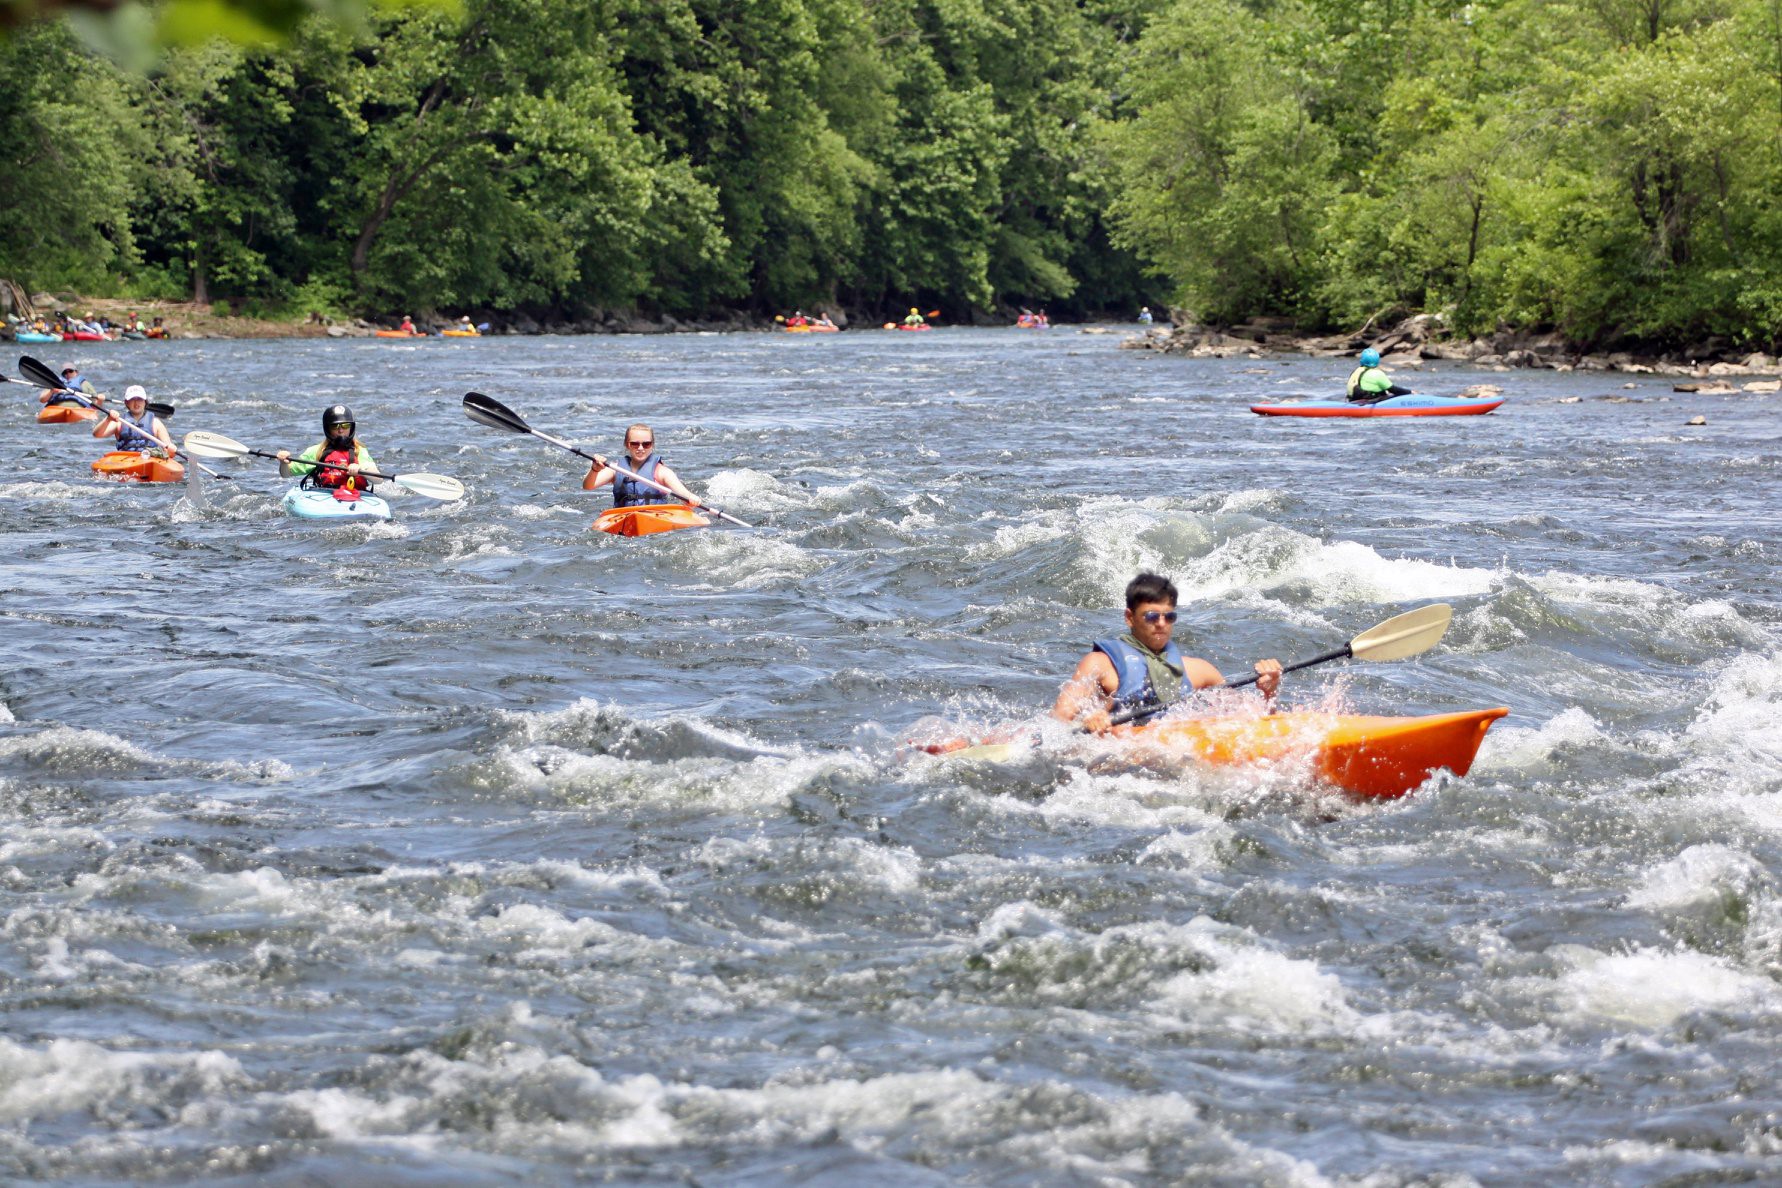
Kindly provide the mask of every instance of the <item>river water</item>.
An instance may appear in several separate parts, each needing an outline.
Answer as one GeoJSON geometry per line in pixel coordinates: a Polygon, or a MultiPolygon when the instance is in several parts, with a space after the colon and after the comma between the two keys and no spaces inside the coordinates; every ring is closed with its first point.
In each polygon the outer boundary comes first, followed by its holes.
{"type": "Polygon", "coordinates": [[[0,635],[0,1179],[95,1183],[496,1184],[607,1179],[637,1184],[1635,1184],[1775,1179],[1782,1161],[1782,625],[1778,395],[1682,396],[1654,378],[1431,368],[1414,387],[1501,383],[1510,402],[1489,418],[1313,422],[1252,417],[1247,402],[1336,389],[1343,361],[1175,358],[1117,349],[1118,335],[1050,332],[128,344],[25,348],[114,392],[133,381],[179,406],[174,430],[212,429],[264,450],[310,445],[323,406],[345,399],[383,469],[453,474],[470,488],[460,504],[401,496],[393,524],[330,527],[285,519],[272,463],[222,463],[201,507],[181,488],[103,484],[85,472],[99,448],[80,428],[34,425],[31,393],[8,387],[0,635]],[[1402,610],[1440,599],[1456,610],[1443,645],[1414,661],[1324,666],[1286,678],[1289,703],[1401,714],[1508,705],[1467,779],[1441,775],[1401,802],[1350,803],[1287,772],[1120,768],[1052,747],[1005,766],[911,756],[912,731],[971,731],[1042,712],[1090,639],[1116,631],[1124,583],[1148,568],[1181,586],[1184,648],[1238,674],[1258,657],[1307,658],[1402,610]],[[537,427],[614,455],[628,422],[648,421],[679,474],[753,527],[621,539],[587,532],[606,496],[580,492],[581,461],[541,441],[471,424],[458,403],[473,388],[513,406],[537,427]]]}

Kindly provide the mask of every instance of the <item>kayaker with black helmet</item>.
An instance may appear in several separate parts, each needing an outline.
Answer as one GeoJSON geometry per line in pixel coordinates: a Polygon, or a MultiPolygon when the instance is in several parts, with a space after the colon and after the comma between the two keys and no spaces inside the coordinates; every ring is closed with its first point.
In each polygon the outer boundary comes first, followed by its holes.
{"type": "MultiPolygon", "coordinates": [[[[1125,592],[1127,633],[1115,639],[1097,641],[1062,688],[1051,713],[1054,718],[1079,725],[1094,734],[1109,731],[1113,714],[1146,705],[1174,703],[1185,692],[1225,684],[1225,677],[1207,660],[1183,656],[1171,639],[1177,617],[1178,590],[1165,576],[1142,572],[1129,583],[1125,592]]],[[[1278,689],[1282,668],[1279,660],[1269,659],[1256,662],[1257,687],[1271,704],[1278,689]]]]}
{"type": "MultiPolygon", "coordinates": [[[[668,489],[690,506],[699,507],[701,500],[685,487],[675,474],[654,451],[656,435],[647,424],[638,423],[630,426],[625,433],[626,461],[622,464],[627,469],[668,489]]],[[[583,490],[594,490],[609,483],[613,486],[614,507],[638,506],[663,502],[663,494],[655,488],[618,472],[603,455],[597,455],[583,482],[583,490]]]]}
{"type": "Polygon", "coordinates": [[[324,439],[307,449],[294,460],[286,450],[277,451],[281,477],[304,479],[307,486],[332,490],[336,499],[345,502],[353,501],[372,491],[372,484],[360,471],[377,471],[375,462],[367,449],[356,438],[356,422],[352,411],[346,405],[338,404],[327,408],[322,415],[324,439]]]}
{"type": "Polygon", "coordinates": [[[1394,384],[1380,366],[1381,358],[1377,350],[1368,347],[1362,351],[1359,357],[1359,365],[1352,373],[1347,382],[1347,396],[1350,401],[1360,403],[1375,403],[1393,396],[1412,394],[1412,390],[1394,384]]]}
{"type": "Polygon", "coordinates": [[[108,409],[95,426],[92,434],[95,438],[116,437],[116,449],[122,451],[165,451],[169,458],[178,454],[175,445],[164,423],[153,413],[148,410],[146,390],[140,385],[130,385],[124,392],[124,411],[108,409]]]}

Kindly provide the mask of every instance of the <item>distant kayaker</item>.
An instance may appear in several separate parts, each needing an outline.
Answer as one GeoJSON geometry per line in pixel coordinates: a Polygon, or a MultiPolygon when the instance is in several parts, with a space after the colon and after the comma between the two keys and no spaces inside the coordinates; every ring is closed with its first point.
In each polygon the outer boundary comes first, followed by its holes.
{"type": "MultiPolygon", "coordinates": [[[[93,405],[102,405],[107,397],[97,391],[90,382],[85,380],[75,367],[64,367],[61,374],[65,388],[77,392],[86,397],[93,405]]],[[[48,404],[59,401],[68,402],[67,392],[61,389],[44,389],[39,396],[40,404],[48,404]]]]}
{"type": "Polygon", "coordinates": [[[907,316],[903,320],[903,325],[910,326],[921,325],[926,324],[926,320],[921,314],[917,308],[912,307],[909,311],[907,316]]]}
{"type": "Polygon", "coordinates": [[[475,326],[468,315],[463,315],[458,320],[457,329],[464,333],[474,335],[479,333],[475,326]]]}
{"type": "Polygon", "coordinates": [[[398,330],[402,333],[413,336],[419,334],[416,327],[410,316],[405,315],[401,321],[398,330]]]}
{"type": "Polygon", "coordinates": [[[160,316],[154,316],[150,327],[145,333],[150,339],[166,339],[170,337],[170,331],[164,324],[164,319],[160,316]]]}
{"type": "Polygon", "coordinates": [[[93,433],[94,438],[116,437],[116,449],[122,451],[164,451],[170,458],[178,452],[165,424],[147,408],[147,392],[141,385],[130,385],[124,392],[124,411],[106,410],[105,416],[95,426],[93,433]]]}
{"type": "Polygon", "coordinates": [[[322,413],[323,441],[309,447],[293,461],[287,450],[277,451],[281,477],[306,479],[306,485],[333,490],[336,499],[345,502],[355,501],[372,490],[371,482],[360,471],[376,471],[377,467],[370,453],[356,438],[356,420],[346,405],[333,405],[322,413]]]}
{"type": "MultiPolygon", "coordinates": [[[[626,459],[623,465],[635,473],[667,488],[690,506],[699,507],[701,500],[686,488],[671,469],[654,452],[655,440],[653,431],[647,424],[630,425],[625,435],[626,459]]],[[[583,481],[583,490],[594,490],[609,483],[613,486],[614,507],[623,507],[662,503],[664,499],[662,492],[618,472],[606,458],[598,454],[583,481]]]]}
{"type": "Polygon", "coordinates": [[[1148,325],[1153,323],[1154,318],[1152,313],[1147,306],[1142,306],[1137,319],[1140,324],[1148,325]]]}
{"type": "MultiPolygon", "coordinates": [[[[1142,572],[1129,583],[1125,592],[1127,633],[1116,639],[1096,641],[1061,690],[1051,715],[1099,734],[1111,729],[1111,716],[1125,710],[1151,704],[1169,705],[1179,699],[1185,687],[1191,691],[1224,684],[1225,678],[1209,661],[1182,656],[1172,639],[1177,613],[1178,590],[1165,576],[1142,572]]],[[[1283,670],[1278,660],[1270,659],[1256,662],[1257,687],[1272,704],[1283,670]]]]}
{"type": "Polygon", "coordinates": [[[1368,348],[1361,352],[1358,366],[1352,373],[1347,382],[1347,396],[1350,401],[1361,403],[1375,403],[1393,396],[1411,394],[1412,390],[1394,384],[1380,366],[1381,358],[1377,350],[1368,348]]]}

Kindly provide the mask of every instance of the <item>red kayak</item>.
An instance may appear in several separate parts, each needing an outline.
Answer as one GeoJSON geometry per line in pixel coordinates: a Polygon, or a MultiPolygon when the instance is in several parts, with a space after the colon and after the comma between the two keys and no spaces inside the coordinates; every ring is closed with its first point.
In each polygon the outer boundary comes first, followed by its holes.
{"type": "Polygon", "coordinates": [[[1492,412],[1504,402],[1501,398],[1447,397],[1412,393],[1393,397],[1370,404],[1353,403],[1346,400],[1316,400],[1279,404],[1250,406],[1251,412],[1265,416],[1332,418],[1348,418],[1481,415],[1492,412]]]}

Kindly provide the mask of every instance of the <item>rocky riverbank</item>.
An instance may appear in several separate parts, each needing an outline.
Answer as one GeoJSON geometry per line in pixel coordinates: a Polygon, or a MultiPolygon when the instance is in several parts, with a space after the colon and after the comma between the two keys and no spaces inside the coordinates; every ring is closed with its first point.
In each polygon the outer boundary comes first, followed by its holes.
{"type": "Polygon", "coordinates": [[[1615,372],[1722,381],[1718,386],[1678,385],[1682,391],[1738,391],[1726,378],[1752,376],[1771,377],[1761,383],[1742,385],[1745,390],[1774,391],[1781,387],[1782,359],[1761,353],[1694,358],[1673,355],[1643,356],[1629,352],[1583,353],[1558,335],[1508,331],[1469,340],[1452,338],[1435,315],[1417,315],[1387,329],[1312,337],[1297,333],[1288,319],[1259,319],[1228,327],[1184,325],[1152,330],[1123,344],[1127,348],[1156,350],[1199,357],[1229,357],[1264,352],[1301,353],[1333,357],[1352,357],[1369,345],[1380,352],[1385,368],[1414,368],[1427,361],[1446,360],[1505,371],[1520,368],[1615,372]]]}

